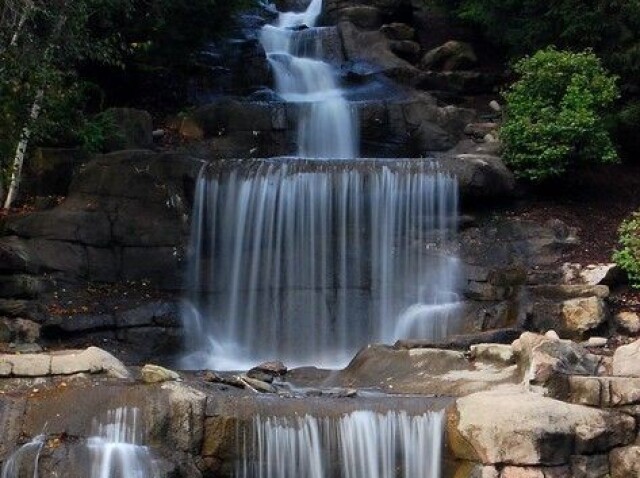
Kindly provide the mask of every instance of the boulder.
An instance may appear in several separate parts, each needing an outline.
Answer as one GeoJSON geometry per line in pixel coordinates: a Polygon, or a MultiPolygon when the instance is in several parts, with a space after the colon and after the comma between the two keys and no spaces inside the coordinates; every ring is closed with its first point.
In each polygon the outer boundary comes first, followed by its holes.
{"type": "Polygon", "coordinates": [[[562,321],[562,328],[570,338],[582,338],[584,334],[598,327],[604,323],[607,317],[607,311],[606,306],[603,300],[596,297],[582,298],[573,299],[563,302],[561,315],[562,321]]]}
{"type": "Polygon", "coordinates": [[[477,360],[500,363],[506,365],[510,365],[516,363],[516,356],[511,345],[493,344],[478,344],[470,347],[469,353],[470,359],[477,360]]]}
{"type": "Polygon", "coordinates": [[[525,383],[536,385],[548,388],[552,394],[562,395],[566,393],[567,382],[569,375],[580,375],[591,376],[596,375],[601,364],[601,359],[597,356],[590,353],[584,347],[569,340],[556,340],[525,331],[513,345],[514,351],[520,355],[519,364],[525,383]]]}
{"type": "Polygon", "coordinates": [[[141,378],[144,383],[158,383],[171,381],[175,381],[180,379],[180,375],[178,373],[160,366],[150,364],[146,364],[141,370],[141,378]]]}
{"type": "Polygon", "coordinates": [[[453,156],[445,155],[436,155],[436,160],[451,169],[461,183],[466,185],[462,194],[471,197],[508,196],[513,193],[515,186],[515,178],[499,157],[479,154],[462,154],[453,156]]]}
{"type": "Polygon", "coordinates": [[[478,391],[491,389],[501,384],[512,384],[517,382],[517,366],[507,366],[494,362],[477,360],[470,362],[464,352],[438,349],[393,349],[389,347],[376,345],[368,347],[359,352],[347,367],[332,378],[331,383],[341,387],[373,387],[397,393],[460,396],[478,391]]]}
{"type": "Polygon", "coordinates": [[[373,30],[379,27],[382,23],[382,15],[379,9],[371,6],[359,5],[360,6],[347,7],[341,10],[334,23],[345,21],[349,22],[360,28],[367,30],[373,30]]]}
{"type": "Polygon", "coordinates": [[[640,377],[640,340],[639,340],[627,345],[619,347],[614,353],[613,360],[613,375],[619,376],[640,377]]]}
{"type": "Polygon", "coordinates": [[[151,115],[146,111],[128,108],[111,108],[104,113],[113,119],[115,127],[115,133],[106,139],[106,143],[105,148],[107,152],[130,149],[147,149],[153,147],[153,124],[151,115]]]}
{"type": "Polygon", "coordinates": [[[575,456],[571,457],[571,471],[573,478],[609,478],[609,461],[607,455],[595,455],[593,456],[575,456]]]}
{"type": "Polygon", "coordinates": [[[633,335],[640,333],[640,316],[637,312],[627,311],[621,311],[614,316],[614,322],[618,331],[626,334],[633,335]]]}
{"type": "Polygon", "coordinates": [[[611,412],[566,403],[516,389],[505,389],[477,393],[458,399],[449,412],[447,429],[450,448],[456,458],[477,462],[487,465],[499,464],[523,466],[561,466],[570,464],[571,456],[585,454],[601,454],[619,446],[630,443],[635,438],[635,419],[621,413],[611,412]]]}
{"type": "Polygon", "coordinates": [[[405,23],[399,23],[395,22],[397,23],[386,24],[381,27],[380,31],[387,36],[390,40],[404,41],[408,41],[412,40],[415,36],[415,29],[409,25],[405,23]]]}
{"type": "Polygon", "coordinates": [[[366,31],[347,21],[342,21],[338,26],[342,40],[346,61],[376,65],[378,71],[402,83],[409,84],[414,84],[419,80],[420,71],[408,62],[400,58],[391,50],[388,38],[379,31],[366,31]]]}
{"type": "Polygon", "coordinates": [[[613,286],[621,282],[623,277],[623,273],[619,267],[614,263],[600,264],[592,264],[585,266],[578,263],[565,263],[562,267],[564,278],[564,282],[568,284],[601,285],[613,286]]]}
{"type": "Polygon", "coordinates": [[[570,470],[568,466],[552,467],[531,467],[507,466],[502,471],[499,478],[565,478],[569,476],[570,470]]]}
{"type": "Polygon", "coordinates": [[[389,47],[391,51],[401,58],[411,63],[415,61],[419,55],[421,49],[419,44],[413,41],[405,40],[401,41],[396,40],[389,42],[389,47]]]}
{"type": "Polygon", "coordinates": [[[573,403],[584,405],[610,408],[613,407],[621,407],[640,404],[640,378],[618,377],[597,377],[573,376],[569,378],[569,400],[573,403]]]}
{"type": "Polygon", "coordinates": [[[619,448],[612,450],[609,456],[611,478],[628,478],[640,476],[640,446],[631,446],[629,447],[619,448]]]}
{"type": "Polygon", "coordinates": [[[471,45],[465,42],[453,41],[449,41],[444,44],[427,52],[420,61],[419,67],[424,70],[433,70],[448,71],[469,69],[477,63],[477,57],[471,45]]]}

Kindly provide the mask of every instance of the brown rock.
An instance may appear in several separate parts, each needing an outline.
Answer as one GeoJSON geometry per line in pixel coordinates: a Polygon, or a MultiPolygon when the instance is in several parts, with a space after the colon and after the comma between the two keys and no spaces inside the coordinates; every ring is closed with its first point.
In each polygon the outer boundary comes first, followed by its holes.
{"type": "Polygon", "coordinates": [[[632,446],[613,450],[609,455],[611,478],[630,478],[640,476],[640,446],[632,446]]]}

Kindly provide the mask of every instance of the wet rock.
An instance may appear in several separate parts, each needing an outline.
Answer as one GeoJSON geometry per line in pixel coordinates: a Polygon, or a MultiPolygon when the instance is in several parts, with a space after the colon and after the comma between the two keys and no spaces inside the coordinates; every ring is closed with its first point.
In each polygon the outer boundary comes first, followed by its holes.
{"type": "Polygon", "coordinates": [[[505,367],[489,362],[476,361],[470,362],[465,353],[451,350],[427,349],[396,350],[382,346],[370,346],[359,352],[347,368],[330,378],[328,383],[343,387],[376,387],[395,393],[416,393],[459,396],[495,387],[501,384],[512,384],[517,382],[517,370],[515,366],[505,367]]]}
{"type": "Polygon", "coordinates": [[[22,344],[32,344],[36,342],[40,339],[41,331],[41,325],[31,320],[19,319],[0,319],[0,342],[10,342],[22,344]]]}
{"type": "Polygon", "coordinates": [[[381,32],[386,35],[389,39],[399,41],[408,41],[412,40],[415,36],[415,29],[409,25],[405,23],[399,23],[395,23],[387,24],[383,25],[380,29],[381,32]]]}
{"type": "Polygon", "coordinates": [[[640,476],[640,446],[629,446],[631,447],[619,448],[614,450],[609,454],[611,478],[628,478],[638,476],[640,476]]]}
{"type": "Polygon", "coordinates": [[[256,369],[252,369],[247,372],[246,376],[253,379],[270,384],[274,381],[274,375],[268,373],[261,370],[256,369]]]}
{"type": "Polygon", "coordinates": [[[604,337],[591,337],[583,344],[587,347],[600,348],[606,347],[608,344],[608,339],[604,337]]]}
{"type": "Polygon", "coordinates": [[[15,274],[17,275],[5,276],[0,276],[0,298],[32,299],[37,297],[51,286],[45,282],[46,281],[38,277],[22,274],[15,274]]]}
{"type": "Polygon", "coordinates": [[[583,298],[573,299],[563,302],[562,307],[562,325],[568,336],[574,338],[579,338],[583,337],[585,333],[597,328],[606,321],[607,313],[606,307],[603,300],[595,297],[583,298]]]}
{"type": "Polygon", "coordinates": [[[104,113],[113,118],[116,129],[116,133],[106,139],[105,149],[108,151],[115,151],[129,149],[145,149],[153,146],[153,127],[151,115],[146,111],[128,108],[111,108],[104,113]]]}
{"type": "Polygon", "coordinates": [[[561,285],[540,285],[531,287],[527,290],[535,298],[553,300],[570,300],[580,298],[584,298],[595,297],[601,299],[606,299],[610,294],[609,287],[604,285],[561,285]]]}
{"type": "Polygon", "coordinates": [[[50,334],[54,334],[58,331],[69,333],[84,332],[100,329],[109,329],[115,327],[115,319],[113,315],[109,314],[96,314],[94,315],[80,314],[79,315],[63,316],[55,316],[48,320],[43,326],[43,332],[50,334]]]}
{"type": "Polygon", "coordinates": [[[267,362],[261,364],[254,368],[255,369],[269,374],[275,376],[281,376],[286,374],[288,369],[283,362],[279,361],[273,361],[267,362]]]}
{"type": "Polygon", "coordinates": [[[500,363],[506,365],[510,365],[516,363],[516,356],[511,345],[493,344],[478,344],[470,347],[470,358],[473,359],[500,363]]]}
{"type": "Polygon", "coordinates": [[[180,380],[180,376],[177,372],[155,365],[151,364],[147,364],[140,370],[142,381],[146,383],[157,383],[180,380]]]}
{"type": "Polygon", "coordinates": [[[490,122],[486,122],[484,123],[472,123],[466,126],[464,132],[468,136],[470,136],[477,140],[484,139],[488,134],[492,134],[499,128],[498,124],[490,122]]]}
{"type": "Polygon", "coordinates": [[[570,462],[571,456],[583,454],[601,454],[617,446],[631,442],[635,434],[635,421],[629,416],[566,403],[519,390],[498,390],[478,393],[458,399],[448,415],[448,433],[451,450],[457,458],[486,464],[563,466],[570,462]]]}
{"type": "Polygon", "coordinates": [[[513,175],[506,167],[500,158],[495,156],[478,154],[460,154],[452,156],[442,155],[436,155],[436,159],[443,164],[452,169],[454,173],[458,176],[462,184],[465,184],[463,195],[471,197],[507,196],[513,193],[515,186],[515,179],[513,175]]]}
{"type": "Polygon", "coordinates": [[[155,325],[170,326],[181,326],[181,321],[179,315],[179,308],[177,303],[162,301],[153,301],[137,307],[116,313],[115,316],[115,323],[117,327],[138,327],[155,325]]]}
{"type": "Polygon", "coordinates": [[[18,377],[40,377],[49,375],[51,371],[51,356],[44,354],[25,354],[23,355],[5,355],[3,359],[11,364],[11,375],[18,377]]]}
{"type": "Polygon", "coordinates": [[[614,321],[616,326],[619,331],[627,334],[634,335],[640,333],[640,314],[635,312],[627,311],[623,311],[618,313],[614,317],[614,321]]]}
{"type": "Polygon", "coordinates": [[[449,71],[467,69],[472,66],[477,62],[477,57],[471,45],[467,43],[456,41],[450,41],[442,45],[427,52],[420,61],[419,67],[424,70],[434,70],[449,71]]]}
{"type": "Polygon", "coordinates": [[[394,53],[401,58],[406,60],[412,63],[417,59],[420,53],[421,49],[420,45],[413,41],[406,40],[400,41],[394,40],[389,43],[390,50],[394,53]]]}
{"type": "Polygon", "coordinates": [[[380,10],[374,7],[362,5],[357,6],[348,7],[341,10],[337,19],[337,22],[346,21],[351,23],[360,28],[367,30],[372,30],[378,28],[382,23],[382,16],[380,10]]]}
{"type": "Polygon", "coordinates": [[[399,340],[394,344],[394,348],[399,349],[432,348],[448,349],[465,351],[478,344],[498,344],[509,345],[521,335],[522,331],[517,329],[507,328],[502,329],[492,330],[473,334],[459,335],[455,335],[442,342],[437,342],[421,340],[399,340]]]}
{"type": "Polygon", "coordinates": [[[584,405],[603,407],[619,407],[638,404],[640,403],[640,378],[618,377],[588,377],[572,376],[569,380],[570,393],[569,396],[571,402],[584,405]]]}
{"type": "Polygon", "coordinates": [[[519,365],[524,377],[525,383],[547,387],[554,396],[561,396],[566,393],[567,382],[569,375],[579,375],[592,376],[597,374],[601,361],[599,357],[590,353],[580,345],[568,340],[555,340],[526,331],[513,345],[514,350],[520,355],[519,365]]]}
{"type": "Polygon", "coordinates": [[[499,113],[502,111],[502,106],[496,100],[492,100],[491,102],[490,100],[489,106],[494,112],[499,113]]]}
{"type": "Polygon", "coordinates": [[[571,457],[571,471],[573,478],[609,478],[609,461],[607,455],[595,455],[593,456],[575,456],[571,457]]]}
{"type": "Polygon", "coordinates": [[[565,263],[562,267],[565,283],[569,284],[602,285],[613,286],[618,284],[622,281],[623,273],[617,265],[612,263],[606,264],[592,264],[585,266],[575,263],[565,263]]]}
{"type": "Polygon", "coordinates": [[[368,63],[377,66],[379,73],[383,73],[402,83],[414,83],[418,78],[420,73],[418,69],[392,52],[390,48],[390,43],[387,37],[379,31],[368,31],[362,30],[352,23],[347,21],[343,21],[338,24],[347,61],[368,63]]]}
{"type": "Polygon", "coordinates": [[[639,340],[627,345],[619,347],[614,353],[613,360],[613,375],[620,376],[640,377],[640,340],[639,340]]]}
{"type": "Polygon", "coordinates": [[[110,376],[114,378],[125,379],[130,379],[131,375],[127,368],[115,357],[102,349],[95,347],[90,347],[84,351],[86,359],[89,363],[96,364],[92,372],[102,370],[110,376]]]}
{"type": "Polygon", "coordinates": [[[246,385],[246,387],[255,391],[263,393],[275,393],[276,389],[271,385],[269,383],[246,376],[239,377],[246,385]]]}
{"type": "Polygon", "coordinates": [[[502,471],[499,478],[564,478],[569,476],[570,471],[569,467],[564,466],[558,467],[531,467],[507,466],[502,471]]]}
{"type": "Polygon", "coordinates": [[[424,71],[415,78],[417,88],[433,92],[434,94],[439,93],[440,97],[444,96],[455,97],[469,95],[494,94],[497,85],[503,81],[502,78],[496,75],[477,71],[424,71]]]}

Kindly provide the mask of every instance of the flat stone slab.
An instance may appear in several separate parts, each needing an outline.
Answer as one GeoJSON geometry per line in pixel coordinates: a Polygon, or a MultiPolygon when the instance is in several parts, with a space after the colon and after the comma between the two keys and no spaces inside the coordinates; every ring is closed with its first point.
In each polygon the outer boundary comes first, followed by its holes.
{"type": "Polygon", "coordinates": [[[107,352],[96,347],[90,347],[85,350],[73,350],[43,354],[0,354],[0,377],[43,377],[61,375],[72,375],[80,373],[105,373],[116,378],[130,378],[130,374],[124,365],[117,359],[107,352]]]}

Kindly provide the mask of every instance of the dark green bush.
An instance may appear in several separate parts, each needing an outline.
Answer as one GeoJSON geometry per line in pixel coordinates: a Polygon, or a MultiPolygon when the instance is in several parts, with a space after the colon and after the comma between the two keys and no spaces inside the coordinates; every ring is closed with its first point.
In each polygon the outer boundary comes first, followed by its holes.
{"type": "Polygon", "coordinates": [[[635,288],[640,288],[640,212],[634,212],[632,216],[623,222],[619,230],[619,248],[614,252],[613,259],[616,264],[627,273],[631,285],[635,288]]]}
{"type": "Polygon", "coordinates": [[[505,146],[504,159],[519,177],[534,181],[539,181],[562,175],[572,168],[586,162],[612,163],[618,158],[605,123],[605,113],[618,96],[616,78],[608,74],[596,56],[590,51],[575,53],[548,48],[530,57],[526,57],[515,64],[514,69],[520,78],[505,92],[506,116],[500,133],[505,146]]]}

